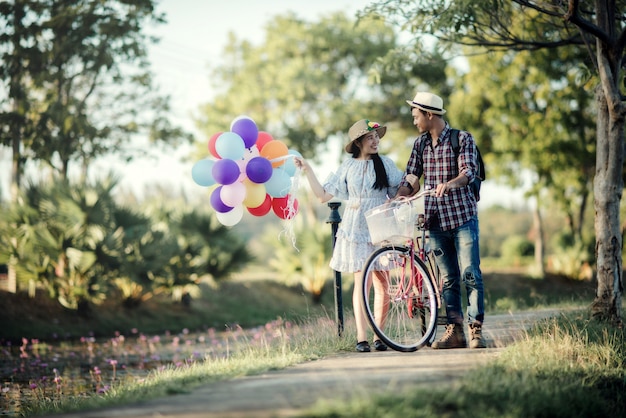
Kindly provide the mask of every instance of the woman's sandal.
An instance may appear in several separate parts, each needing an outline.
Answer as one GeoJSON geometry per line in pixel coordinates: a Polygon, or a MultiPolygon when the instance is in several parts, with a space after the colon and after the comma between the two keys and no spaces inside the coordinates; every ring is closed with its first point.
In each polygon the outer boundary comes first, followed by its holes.
{"type": "Polygon", "coordinates": [[[387,350],[387,346],[380,340],[375,340],[374,342],[374,346],[377,351],[385,351],[387,350]]]}
{"type": "Polygon", "coordinates": [[[371,350],[368,342],[366,341],[361,341],[356,344],[356,351],[361,352],[370,352],[371,350]]]}

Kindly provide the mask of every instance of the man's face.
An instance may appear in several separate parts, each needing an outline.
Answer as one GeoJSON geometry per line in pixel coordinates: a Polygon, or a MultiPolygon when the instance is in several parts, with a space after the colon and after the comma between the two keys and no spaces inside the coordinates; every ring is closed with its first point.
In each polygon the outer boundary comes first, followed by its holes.
{"type": "Polygon", "coordinates": [[[429,124],[430,120],[427,113],[423,113],[420,109],[414,107],[412,109],[413,123],[417,128],[420,133],[423,133],[429,130],[430,125],[429,124]]]}

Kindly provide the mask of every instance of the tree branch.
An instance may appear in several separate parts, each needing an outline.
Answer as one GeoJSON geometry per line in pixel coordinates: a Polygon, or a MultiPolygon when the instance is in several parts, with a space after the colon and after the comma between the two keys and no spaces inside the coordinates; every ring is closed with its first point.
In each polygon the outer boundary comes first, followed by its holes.
{"type": "Polygon", "coordinates": [[[564,20],[573,24],[581,28],[584,32],[588,32],[598,38],[602,42],[608,45],[613,44],[607,33],[600,29],[599,27],[588,20],[582,18],[579,12],[579,0],[568,0],[568,12],[563,16],[564,20]]]}

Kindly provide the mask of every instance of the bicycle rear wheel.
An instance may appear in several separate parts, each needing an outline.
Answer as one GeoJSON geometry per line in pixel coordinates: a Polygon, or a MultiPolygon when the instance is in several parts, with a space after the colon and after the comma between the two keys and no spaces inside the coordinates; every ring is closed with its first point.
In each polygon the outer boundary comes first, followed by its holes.
{"type": "Polygon", "coordinates": [[[388,346],[396,351],[407,352],[415,351],[427,344],[431,343],[434,338],[437,325],[437,297],[429,271],[421,260],[414,253],[412,263],[410,247],[402,246],[384,246],[373,252],[365,263],[362,293],[366,315],[375,334],[388,346]],[[378,286],[384,297],[375,301],[375,291],[378,286]]]}

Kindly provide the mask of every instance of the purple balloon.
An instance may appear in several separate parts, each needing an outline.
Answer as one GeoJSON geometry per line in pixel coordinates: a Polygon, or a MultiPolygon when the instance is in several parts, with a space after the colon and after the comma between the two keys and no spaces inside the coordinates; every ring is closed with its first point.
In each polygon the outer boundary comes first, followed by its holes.
{"type": "Polygon", "coordinates": [[[222,187],[221,185],[212,191],[210,198],[210,202],[211,206],[216,210],[214,211],[221,213],[225,213],[231,211],[234,207],[226,206],[221,199],[220,194],[222,187]]]}
{"type": "Polygon", "coordinates": [[[212,169],[212,174],[215,181],[220,184],[225,185],[231,184],[235,182],[239,177],[241,173],[239,166],[236,162],[230,159],[222,159],[215,162],[212,169]]]}
{"type": "Polygon", "coordinates": [[[258,135],[258,128],[255,122],[251,119],[247,117],[240,117],[232,123],[231,131],[238,134],[244,141],[245,147],[249,148],[255,145],[258,135]]]}
{"type": "Polygon", "coordinates": [[[246,174],[250,181],[261,184],[267,182],[271,177],[273,172],[273,168],[271,162],[267,159],[263,157],[254,157],[247,162],[246,169],[246,174]]]}

